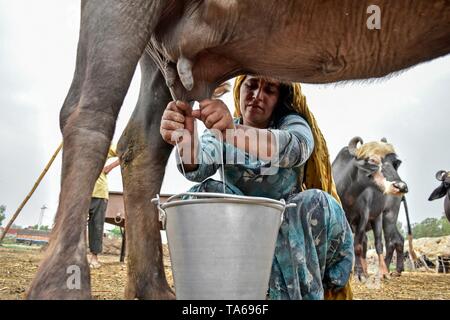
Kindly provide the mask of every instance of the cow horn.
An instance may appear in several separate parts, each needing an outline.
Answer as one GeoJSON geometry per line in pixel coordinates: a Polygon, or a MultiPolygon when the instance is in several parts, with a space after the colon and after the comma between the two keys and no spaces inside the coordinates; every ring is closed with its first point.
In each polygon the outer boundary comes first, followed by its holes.
{"type": "Polygon", "coordinates": [[[348,145],[348,149],[351,155],[355,156],[356,155],[356,151],[358,143],[364,144],[363,143],[363,139],[357,136],[351,139],[348,145]]]}
{"type": "Polygon", "coordinates": [[[382,139],[381,137],[381,142],[387,143],[387,140],[384,136],[382,139]]]}
{"type": "Polygon", "coordinates": [[[439,181],[444,181],[447,174],[448,173],[444,170],[441,170],[437,172],[436,175],[436,179],[439,181]]]}

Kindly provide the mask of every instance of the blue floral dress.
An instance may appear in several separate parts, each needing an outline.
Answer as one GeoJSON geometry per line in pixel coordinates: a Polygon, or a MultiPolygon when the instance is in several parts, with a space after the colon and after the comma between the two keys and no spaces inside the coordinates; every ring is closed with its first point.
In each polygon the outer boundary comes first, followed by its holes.
{"type": "MultiPolygon", "coordinates": [[[[195,171],[186,172],[186,178],[192,181],[201,183],[191,188],[189,192],[223,192],[223,183],[209,178],[215,174],[223,160],[227,193],[240,195],[265,197],[279,200],[284,198],[288,203],[296,202],[297,208],[287,208],[278,235],[269,284],[269,297],[274,300],[324,299],[324,290],[337,290],[345,286],[349,279],[354,258],[352,233],[342,208],[332,196],[320,190],[313,189],[301,192],[298,187],[299,175],[303,175],[303,167],[314,149],[314,140],[308,123],[298,114],[288,114],[275,124],[271,123],[268,128],[275,136],[278,147],[277,158],[270,161],[261,161],[227,143],[219,142],[209,130],[205,130],[200,139],[197,157],[199,164],[195,171]]],[[[235,119],[236,124],[241,119],[235,119]]]]}

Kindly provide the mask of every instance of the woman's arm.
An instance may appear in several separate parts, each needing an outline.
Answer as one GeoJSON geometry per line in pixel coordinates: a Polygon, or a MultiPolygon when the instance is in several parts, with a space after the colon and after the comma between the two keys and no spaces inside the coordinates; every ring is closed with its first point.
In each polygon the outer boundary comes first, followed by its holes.
{"type": "Polygon", "coordinates": [[[297,114],[289,114],[282,118],[278,127],[278,129],[269,129],[275,137],[278,147],[277,151],[278,153],[277,166],[283,168],[297,167],[303,165],[310,157],[314,149],[314,139],[311,128],[309,126],[306,120],[297,114]]]}
{"type": "Polygon", "coordinates": [[[264,162],[269,161],[275,166],[283,168],[296,167],[304,164],[309,158],[314,148],[314,140],[311,129],[306,121],[300,115],[294,114],[285,116],[282,120],[278,129],[259,129],[242,125],[237,125],[235,130],[229,130],[225,141],[233,145],[237,148],[252,155],[256,156],[259,160],[264,162]]]}
{"type": "Polygon", "coordinates": [[[234,125],[231,115],[226,105],[220,100],[211,100],[207,99],[200,103],[201,113],[194,116],[204,122],[206,127],[220,140],[222,139],[245,153],[255,157],[259,160],[265,162],[271,161],[273,165],[285,168],[299,166],[306,162],[310,156],[314,147],[314,141],[311,129],[305,120],[299,114],[292,114],[285,116],[282,120],[278,129],[260,129],[243,125],[234,125]]]}

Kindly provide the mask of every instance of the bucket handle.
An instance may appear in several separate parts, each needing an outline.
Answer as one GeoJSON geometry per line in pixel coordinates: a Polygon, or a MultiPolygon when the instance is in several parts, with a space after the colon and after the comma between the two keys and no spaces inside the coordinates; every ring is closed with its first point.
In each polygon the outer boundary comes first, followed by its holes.
{"type": "Polygon", "coordinates": [[[284,219],[286,208],[297,207],[297,204],[295,203],[288,203],[287,205],[284,199],[280,199],[280,203],[281,201],[284,205],[284,208],[281,214],[281,217],[280,226],[284,220],[284,219]]]}
{"type": "Polygon", "coordinates": [[[205,192],[182,192],[184,193],[177,194],[172,196],[167,199],[166,203],[184,196],[194,196],[200,198],[225,198],[243,200],[250,201],[248,200],[260,201],[278,204],[282,204],[286,207],[295,207],[296,205],[295,203],[291,203],[287,204],[285,203],[284,199],[279,200],[269,199],[271,198],[257,197],[245,196],[230,194],[219,193],[205,192]]]}
{"type": "Polygon", "coordinates": [[[164,230],[166,230],[166,213],[163,208],[162,210],[160,198],[159,194],[157,194],[156,197],[151,200],[152,203],[156,205],[159,213],[159,221],[161,222],[163,231],[164,230]]]}
{"type": "MultiPolygon", "coordinates": [[[[281,219],[283,221],[286,208],[296,207],[296,203],[290,203],[286,204],[285,199],[280,199],[279,201],[271,199],[259,197],[253,197],[243,196],[228,194],[217,193],[201,192],[185,192],[169,197],[166,202],[167,203],[175,199],[181,198],[183,196],[192,196],[208,198],[224,198],[246,200],[246,201],[251,200],[260,201],[262,200],[269,203],[274,203],[279,204],[281,203],[284,207],[282,212],[281,219]]],[[[159,220],[162,224],[163,231],[166,229],[166,213],[162,207],[159,195],[157,193],[156,197],[151,200],[152,203],[156,205],[159,213],[159,220]]]]}

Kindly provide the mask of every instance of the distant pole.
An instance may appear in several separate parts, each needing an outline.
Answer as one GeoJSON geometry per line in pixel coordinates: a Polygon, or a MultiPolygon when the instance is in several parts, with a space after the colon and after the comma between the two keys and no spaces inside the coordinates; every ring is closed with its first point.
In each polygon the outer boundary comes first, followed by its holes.
{"type": "Polygon", "coordinates": [[[38,230],[40,230],[42,223],[44,215],[45,210],[48,208],[45,204],[41,207],[41,211],[38,222],[38,230]]]}
{"type": "Polygon", "coordinates": [[[49,162],[47,164],[43,171],[38,178],[34,185],[32,189],[25,198],[20,205],[6,226],[3,232],[0,237],[0,243],[1,243],[13,223],[25,205],[31,197],[43,178],[49,169],[59,152],[62,148],[63,144],[61,141],[61,143],[56,150],[53,155],[49,162]]]}
{"type": "Polygon", "coordinates": [[[413,266],[418,259],[413,247],[413,239],[412,230],[409,217],[408,205],[407,204],[406,198],[404,195],[402,198],[403,205],[404,203],[404,208],[407,221],[408,238],[409,250],[410,258],[413,260],[413,266]]]}

